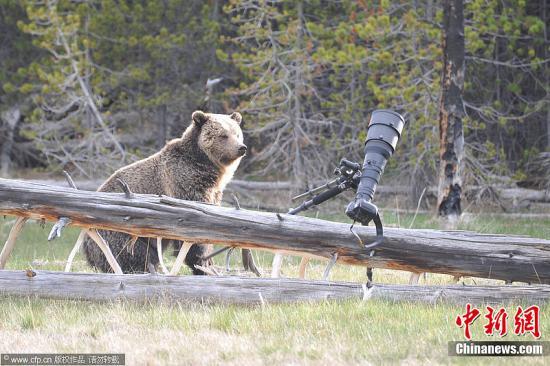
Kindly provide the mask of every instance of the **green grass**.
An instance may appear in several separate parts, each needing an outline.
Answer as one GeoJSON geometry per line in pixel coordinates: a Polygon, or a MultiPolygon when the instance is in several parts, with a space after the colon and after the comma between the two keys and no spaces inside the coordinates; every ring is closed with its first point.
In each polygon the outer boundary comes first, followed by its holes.
{"type": "MultiPolygon", "coordinates": [[[[445,228],[457,230],[462,230],[473,231],[481,233],[505,234],[536,237],[550,240],[550,216],[533,218],[510,217],[505,215],[497,214],[488,214],[464,215],[455,222],[450,224],[437,217],[425,214],[418,214],[415,218],[415,214],[399,214],[394,211],[388,210],[381,210],[382,214],[382,220],[385,226],[392,227],[423,229],[440,229],[445,228]]],[[[349,219],[341,212],[336,214],[319,214],[318,218],[342,222],[349,222],[349,219]]]]}
{"type": "MultiPolygon", "coordinates": [[[[101,303],[6,297],[0,299],[0,353],[15,352],[101,352],[126,353],[127,365],[286,364],[517,364],[544,364],[545,358],[463,358],[447,356],[447,341],[463,339],[462,330],[454,325],[455,316],[464,312],[463,306],[441,304],[433,305],[376,301],[349,301],[239,307],[235,306],[154,303],[138,304],[125,301],[101,303]]],[[[11,269],[27,268],[61,270],[78,232],[70,228],[65,231],[62,238],[47,243],[46,237],[51,225],[42,228],[36,222],[25,225],[8,265],[11,269]]],[[[485,215],[458,221],[453,228],[481,232],[526,235],[550,239],[550,219],[506,219],[496,216],[485,215]]],[[[364,267],[335,266],[330,279],[363,282],[365,278],[364,267]]],[[[407,283],[409,273],[399,271],[375,270],[375,281],[387,283],[407,283]]],[[[385,213],[384,223],[388,226],[410,227],[413,216],[385,213]]],[[[427,215],[418,215],[411,227],[440,228],[445,224],[427,215]]],[[[550,340],[550,306],[544,305],[541,309],[542,340],[550,340]]],[[[285,257],[283,274],[292,278],[297,275],[299,257],[285,257]]],[[[326,262],[312,260],[306,276],[313,279],[320,278],[326,262]]],[[[420,283],[433,284],[452,283],[451,276],[428,274],[420,283]]],[[[483,334],[484,319],[480,318],[473,327],[474,340],[492,340],[483,334]]],[[[272,254],[255,252],[258,263],[267,273],[271,263],[272,254]]],[[[0,242],[4,241],[14,220],[9,218],[0,221],[0,242]]],[[[73,268],[78,271],[91,271],[80,253],[73,268]]],[[[465,283],[503,283],[499,281],[465,278],[465,283]]],[[[531,340],[532,336],[518,337],[510,332],[503,340],[531,340]]],[[[348,222],[342,215],[319,216],[323,218],[348,222]]],[[[239,266],[238,255],[234,254],[232,265],[239,266]]],[[[515,308],[508,304],[507,309],[511,314],[515,308]]],[[[169,266],[174,257],[166,256],[169,266]]],[[[220,266],[223,258],[216,258],[220,266]]]]}

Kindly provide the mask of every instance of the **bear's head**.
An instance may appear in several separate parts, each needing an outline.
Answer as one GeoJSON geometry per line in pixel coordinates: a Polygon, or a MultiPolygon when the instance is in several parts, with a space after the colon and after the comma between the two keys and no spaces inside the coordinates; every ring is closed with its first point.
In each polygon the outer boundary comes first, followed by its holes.
{"type": "Polygon", "coordinates": [[[230,115],[205,113],[201,111],[195,111],[192,115],[194,128],[199,130],[198,139],[198,146],[208,157],[213,163],[222,168],[232,165],[237,165],[240,160],[245,154],[247,150],[247,146],[243,144],[243,134],[240,126],[242,119],[241,113],[235,112],[230,115]]]}

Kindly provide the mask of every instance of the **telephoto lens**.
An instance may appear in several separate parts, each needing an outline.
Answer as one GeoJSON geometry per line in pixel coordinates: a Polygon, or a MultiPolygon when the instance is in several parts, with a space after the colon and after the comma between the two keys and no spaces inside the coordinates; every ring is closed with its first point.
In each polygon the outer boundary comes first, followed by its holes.
{"type": "Polygon", "coordinates": [[[366,225],[379,214],[376,206],[371,203],[377,186],[389,158],[394,152],[404,126],[405,122],[404,118],[399,114],[390,110],[375,110],[372,113],[367,133],[367,138],[365,144],[365,154],[361,177],[359,182],[355,199],[346,207],[346,214],[352,219],[366,225]]]}

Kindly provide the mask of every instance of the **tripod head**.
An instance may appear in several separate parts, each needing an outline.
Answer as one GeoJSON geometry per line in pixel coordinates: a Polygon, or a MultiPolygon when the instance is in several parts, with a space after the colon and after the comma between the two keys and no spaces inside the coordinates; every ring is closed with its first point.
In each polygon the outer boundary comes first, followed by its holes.
{"type": "Polygon", "coordinates": [[[357,185],[359,182],[359,177],[361,174],[361,168],[360,164],[350,161],[346,159],[342,159],[338,167],[333,171],[338,177],[335,179],[292,198],[293,201],[306,196],[311,196],[312,198],[304,202],[299,206],[289,210],[288,214],[294,215],[309,208],[320,204],[332,198],[346,190],[351,189],[357,189],[357,185]]]}
{"type": "Polygon", "coordinates": [[[312,198],[304,202],[298,207],[289,210],[288,214],[294,215],[311,207],[322,203],[351,188],[357,192],[354,200],[347,205],[346,212],[347,216],[363,225],[368,225],[371,221],[375,222],[377,238],[372,244],[365,245],[364,249],[371,249],[383,243],[383,226],[379,214],[377,206],[372,203],[374,194],[388,159],[394,152],[405,123],[404,118],[399,114],[390,110],[374,110],[368,128],[363,166],[357,163],[342,158],[339,167],[334,170],[337,178],[325,184],[310,190],[293,198],[293,200],[312,195],[312,198]]]}

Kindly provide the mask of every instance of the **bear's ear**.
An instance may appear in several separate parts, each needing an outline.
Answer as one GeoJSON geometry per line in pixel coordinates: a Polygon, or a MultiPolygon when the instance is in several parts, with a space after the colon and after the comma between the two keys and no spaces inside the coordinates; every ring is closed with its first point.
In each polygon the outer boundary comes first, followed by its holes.
{"type": "Polygon", "coordinates": [[[242,115],[238,112],[233,112],[230,116],[230,118],[234,120],[240,125],[242,121],[242,115]]]}
{"type": "Polygon", "coordinates": [[[208,119],[208,117],[204,112],[200,111],[194,111],[192,115],[192,119],[196,126],[200,128],[208,119]]]}

